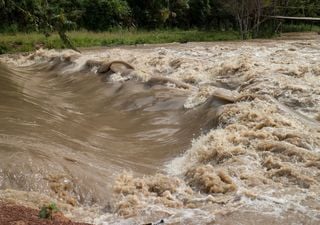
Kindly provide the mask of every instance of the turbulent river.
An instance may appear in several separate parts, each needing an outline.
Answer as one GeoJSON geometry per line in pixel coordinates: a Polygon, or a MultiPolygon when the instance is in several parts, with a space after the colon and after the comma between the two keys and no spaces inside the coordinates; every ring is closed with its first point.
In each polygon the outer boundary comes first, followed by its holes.
{"type": "Polygon", "coordinates": [[[122,48],[88,49],[81,54],[70,51],[40,50],[30,54],[8,55],[0,57],[0,199],[33,207],[54,201],[67,215],[75,220],[97,224],[276,224],[320,224],[320,37],[309,40],[280,40],[248,42],[175,44],[171,45],[122,48]]]}

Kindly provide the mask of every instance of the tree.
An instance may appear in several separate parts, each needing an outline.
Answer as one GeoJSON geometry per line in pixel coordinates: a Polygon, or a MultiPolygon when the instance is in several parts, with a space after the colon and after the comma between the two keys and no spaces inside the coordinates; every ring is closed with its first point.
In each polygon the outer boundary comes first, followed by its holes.
{"type": "Polygon", "coordinates": [[[259,28],[262,22],[266,20],[267,16],[263,14],[264,9],[271,6],[274,1],[268,0],[225,0],[224,6],[226,10],[230,12],[235,18],[238,24],[240,34],[242,39],[246,39],[252,36],[256,36],[259,32],[259,28]],[[264,16],[264,19],[261,17],[264,16]]]}
{"type": "Polygon", "coordinates": [[[170,16],[169,4],[169,0],[128,0],[128,4],[132,9],[135,26],[146,27],[150,29],[154,29],[159,27],[163,27],[168,20],[170,16]]]}
{"type": "Polygon", "coordinates": [[[33,26],[34,30],[39,31],[43,33],[48,37],[51,33],[55,31],[59,33],[60,38],[66,47],[74,50],[80,52],[73,45],[70,40],[66,34],[66,31],[76,25],[72,22],[65,16],[65,15],[62,9],[57,9],[60,10],[56,12],[57,8],[53,7],[49,4],[47,0],[24,0],[17,2],[10,0],[2,0],[2,5],[7,6],[11,6],[10,10],[15,12],[17,18],[19,18],[20,23],[24,23],[33,26]]]}
{"type": "Polygon", "coordinates": [[[205,27],[208,23],[209,22],[208,19],[210,18],[211,8],[210,1],[208,0],[189,0],[190,10],[190,14],[191,24],[198,27],[205,27]]]}
{"type": "Polygon", "coordinates": [[[170,16],[168,20],[169,24],[169,26],[174,27],[178,27],[187,28],[190,26],[189,21],[188,13],[190,8],[189,4],[189,0],[171,0],[169,1],[168,2],[168,7],[170,12],[170,16]]]}
{"type": "Polygon", "coordinates": [[[129,26],[130,24],[131,11],[126,1],[120,0],[84,0],[82,3],[83,14],[82,21],[84,28],[95,31],[103,31],[108,29],[112,27],[120,27],[129,26]]]}

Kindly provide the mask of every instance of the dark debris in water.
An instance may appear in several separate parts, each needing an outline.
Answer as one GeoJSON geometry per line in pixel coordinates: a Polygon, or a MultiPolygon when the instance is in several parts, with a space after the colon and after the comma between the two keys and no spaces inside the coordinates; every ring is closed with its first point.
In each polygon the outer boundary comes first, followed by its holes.
{"type": "Polygon", "coordinates": [[[163,219],[162,219],[159,221],[154,223],[150,223],[144,224],[142,225],[157,225],[164,224],[165,223],[163,219]]]}

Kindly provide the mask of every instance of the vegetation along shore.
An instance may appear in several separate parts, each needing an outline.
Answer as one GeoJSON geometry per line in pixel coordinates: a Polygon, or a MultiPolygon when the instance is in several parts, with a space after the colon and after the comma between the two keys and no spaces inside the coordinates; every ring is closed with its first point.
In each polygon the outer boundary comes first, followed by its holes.
{"type": "Polygon", "coordinates": [[[274,18],[275,15],[290,17],[316,18],[320,16],[320,1],[288,0],[284,1],[248,0],[169,0],[145,1],[127,0],[73,0],[69,1],[25,0],[20,1],[6,0],[0,0],[0,54],[33,50],[38,47],[55,48],[70,48],[75,50],[79,47],[126,45],[164,43],[175,42],[208,41],[231,40],[257,38],[266,38],[278,35],[282,32],[320,31],[319,21],[307,20],[287,20],[274,18]]]}

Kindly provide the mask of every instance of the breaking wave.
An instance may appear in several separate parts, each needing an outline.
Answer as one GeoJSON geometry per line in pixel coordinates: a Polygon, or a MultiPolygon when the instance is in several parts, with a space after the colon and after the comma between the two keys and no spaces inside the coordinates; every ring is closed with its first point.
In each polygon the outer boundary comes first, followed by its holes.
{"type": "Polygon", "coordinates": [[[36,206],[40,202],[56,199],[64,210],[78,220],[99,224],[141,224],[149,222],[171,224],[229,224],[236,220],[240,224],[255,224],[257,220],[264,224],[289,224],[296,223],[318,224],[320,219],[320,107],[320,46],[318,40],[300,41],[292,41],[233,43],[170,45],[165,47],[119,48],[100,50],[89,50],[82,54],[69,51],[40,50],[26,56],[5,56],[1,58],[0,71],[1,116],[0,143],[0,198],[36,206]]]}

